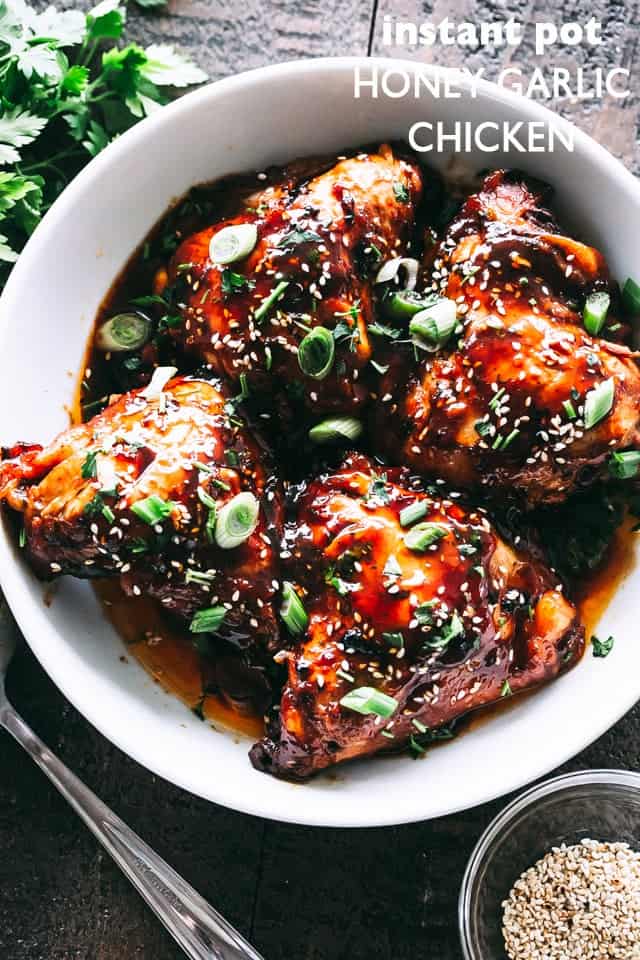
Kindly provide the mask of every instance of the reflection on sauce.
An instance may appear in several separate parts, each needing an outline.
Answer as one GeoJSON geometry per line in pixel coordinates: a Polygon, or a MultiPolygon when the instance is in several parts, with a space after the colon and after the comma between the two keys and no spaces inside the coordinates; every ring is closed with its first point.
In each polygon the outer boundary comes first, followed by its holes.
{"type": "Polygon", "coordinates": [[[94,583],[94,588],[111,623],[127,645],[127,649],[166,691],[182,700],[189,708],[198,712],[206,720],[216,725],[224,726],[253,739],[259,739],[264,731],[263,717],[243,715],[217,695],[210,694],[203,697],[202,668],[201,658],[188,633],[172,628],[156,602],[145,598],[128,597],[123,594],[117,581],[101,580],[94,583]]]}

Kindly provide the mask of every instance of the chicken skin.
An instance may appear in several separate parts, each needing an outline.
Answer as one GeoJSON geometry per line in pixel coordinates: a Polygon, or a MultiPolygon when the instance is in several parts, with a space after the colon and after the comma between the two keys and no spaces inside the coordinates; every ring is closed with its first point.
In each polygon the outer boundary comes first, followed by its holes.
{"type": "Polygon", "coordinates": [[[583,630],[556,577],[541,563],[512,549],[500,538],[482,510],[467,508],[445,494],[433,495],[403,467],[380,471],[367,457],[353,453],[337,472],[312,481],[297,500],[295,519],[286,530],[285,572],[306,612],[289,649],[278,655],[287,664],[288,676],[280,705],[263,740],[252,748],[251,759],[255,767],[287,779],[304,779],[321,769],[351,758],[411,745],[418,750],[442,726],[473,709],[549,680],[574,664],[583,650],[583,630]]]}
{"type": "Polygon", "coordinates": [[[391,460],[444,479],[458,487],[484,486],[488,491],[517,491],[529,505],[559,502],[599,474],[610,454],[640,443],[640,374],[633,353],[619,340],[628,330],[616,315],[618,296],[601,253],[560,232],[544,202],[548,189],[517,174],[498,171],[487,176],[480,192],[469,197],[436,249],[427,255],[426,289],[455,302],[461,330],[438,354],[426,354],[408,383],[398,375],[399,357],[391,366],[381,392],[382,403],[376,408],[379,447],[391,460]],[[586,331],[582,313],[587,296],[599,291],[610,296],[611,304],[601,336],[592,336],[586,331]]]}
{"type": "Polygon", "coordinates": [[[341,159],[326,172],[304,181],[294,167],[281,183],[252,196],[235,217],[216,223],[184,240],[175,253],[168,272],[168,284],[183,320],[170,331],[183,350],[209,364],[217,374],[237,383],[244,376],[249,390],[272,391],[279,386],[296,388],[305,403],[314,410],[354,411],[368,399],[365,371],[376,351],[369,327],[373,317],[372,296],[373,277],[381,261],[402,256],[409,250],[416,208],[421,195],[421,175],[416,164],[396,156],[386,144],[376,153],[364,153],[341,159]],[[244,257],[225,266],[213,260],[209,245],[223,229],[240,226],[254,230],[251,248],[244,257]],[[318,345],[326,361],[315,364],[309,339],[299,353],[299,347],[310,331],[321,328],[327,339],[318,345]]]}
{"type": "Polygon", "coordinates": [[[5,451],[0,468],[0,501],[23,516],[24,544],[30,562],[40,577],[47,579],[68,573],[78,577],[118,576],[126,594],[154,596],[168,610],[188,619],[195,618],[197,632],[208,625],[241,646],[256,642],[267,646],[275,644],[278,632],[272,605],[278,574],[278,542],[281,523],[281,498],[270,467],[269,455],[229,406],[220,383],[179,376],[163,384],[155,376],[148,387],[125,394],[88,422],[65,431],[47,447],[20,445],[5,451]],[[242,542],[220,546],[219,523],[229,521],[230,504],[241,493],[255,508],[250,531],[242,542]]]}

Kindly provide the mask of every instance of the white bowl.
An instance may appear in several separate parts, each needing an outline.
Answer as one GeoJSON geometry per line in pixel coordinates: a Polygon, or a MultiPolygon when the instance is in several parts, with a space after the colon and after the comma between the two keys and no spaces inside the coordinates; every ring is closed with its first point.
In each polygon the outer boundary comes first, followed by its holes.
{"type": "MultiPolygon", "coordinates": [[[[68,423],[66,413],[96,310],[130,253],[171,202],[194,184],[236,172],[259,170],[271,163],[359,144],[406,137],[409,126],[418,119],[552,120],[545,108],[485,83],[475,100],[466,91],[460,100],[353,99],[353,66],[391,60],[331,59],[291,63],[245,73],[201,89],[153,115],[119,139],[88,165],[51,209],[25,249],[0,302],[0,442],[47,440],[68,423]]],[[[90,587],[69,578],[62,583],[50,607],[44,604],[44,590],[21,560],[8,532],[0,532],[0,582],[18,623],[43,666],[68,699],[108,738],[151,771],[205,798],[251,814],[309,824],[342,826],[395,824],[434,817],[467,808],[517,788],[564,762],[612,725],[640,697],[640,657],[635,596],[640,586],[640,572],[632,573],[620,587],[603,620],[601,631],[616,635],[615,649],[605,661],[586,656],[576,669],[548,687],[416,762],[406,756],[361,762],[299,787],[254,772],[247,758],[248,741],[229,733],[213,731],[157,686],[135,662],[121,663],[122,643],[102,615],[90,587]]],[[[632,176],[600,146],[576,130],[574,154],[474,154],[464,157],[471,169],[502,165],[519,166],[556,186],[559,205],[592,243],[604,249],[616,277],[638,274],[637,225],[640,221],[640,188],[632,176]]],[[[429,155],[428,160],[443,168],[452,157],[429,155]]],[[[419,68],[413,63],[397,61],[409,72],[419,68]]]]}

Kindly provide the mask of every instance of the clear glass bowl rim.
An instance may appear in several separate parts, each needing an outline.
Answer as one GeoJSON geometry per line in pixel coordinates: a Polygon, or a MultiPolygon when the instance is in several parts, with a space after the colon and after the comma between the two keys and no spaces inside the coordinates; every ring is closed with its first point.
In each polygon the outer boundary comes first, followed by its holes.
{"type": "Polygon", "coordinates": [[[604,769],[596,769],[562,774],[534,786],[517,797],[502,810],[492,821],[481,836],[472,852],[466,867],[460,891],[458,906],[458,916],[461,945],[465,960],[481,960],[471,947],[469,923],[470,915],[470,899],[476,876],[494,842],[514,818],[525,809],[533,806],[542,799],[552,794],[583,785],[590,785],[633,788],[640,792],[640,774],[626,770],[604,769]]]}

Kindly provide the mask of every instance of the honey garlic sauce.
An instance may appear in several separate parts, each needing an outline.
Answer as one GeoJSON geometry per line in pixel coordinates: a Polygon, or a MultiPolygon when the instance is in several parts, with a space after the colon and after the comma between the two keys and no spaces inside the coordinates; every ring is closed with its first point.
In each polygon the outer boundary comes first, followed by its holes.
{"type": "Polygon", "coordinates": [[[203,666],[200,655],[193,643],[188,631],[182,632],[171,627],[157,602],[143,597],[128,597],[123,594],[117,581],[105,580],[94,581],[94,589],[108,618],[126,645],[126,652],[134,657],[163,689],[179,699],[213,725],[220,725],[252,739],[258,739],[264,734],[263,716],[242,713],[217,694],[203,695],[203,666]]]}

